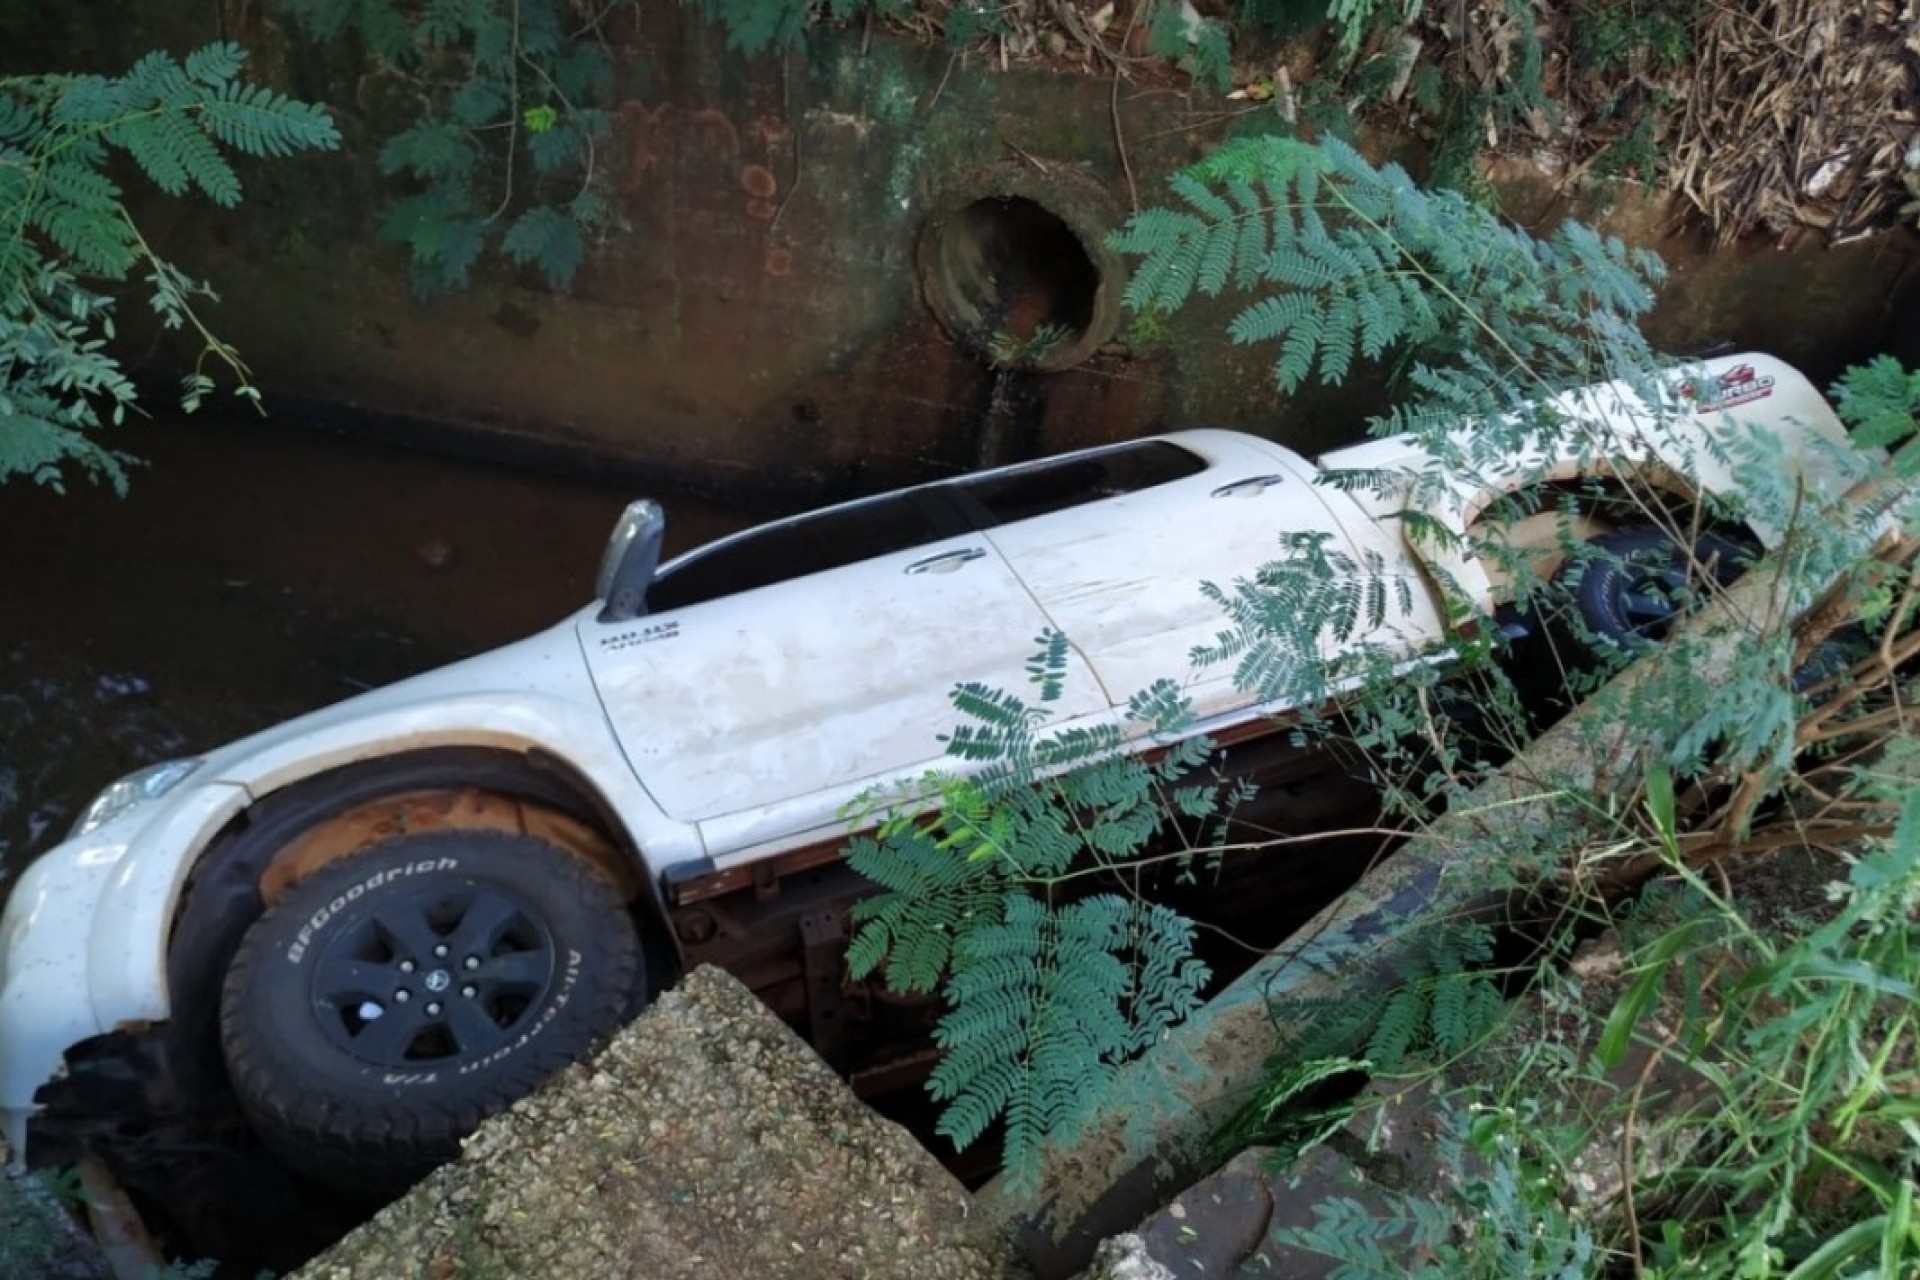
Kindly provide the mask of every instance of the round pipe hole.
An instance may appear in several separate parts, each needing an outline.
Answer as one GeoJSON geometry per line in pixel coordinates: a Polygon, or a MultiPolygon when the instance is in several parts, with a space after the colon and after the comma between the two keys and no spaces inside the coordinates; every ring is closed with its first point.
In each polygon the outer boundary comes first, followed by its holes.
{"type": "Polygon", "coordinates": [[[923,288],[930,307],[954,336],[996,368],[1063,369],[1086,358],[1104,338],[1102,276],[1080,235],[1058,214],[1034,198],[1009,194],[978,197],[930,220],[923,234],[920,257],[923,288]]]}

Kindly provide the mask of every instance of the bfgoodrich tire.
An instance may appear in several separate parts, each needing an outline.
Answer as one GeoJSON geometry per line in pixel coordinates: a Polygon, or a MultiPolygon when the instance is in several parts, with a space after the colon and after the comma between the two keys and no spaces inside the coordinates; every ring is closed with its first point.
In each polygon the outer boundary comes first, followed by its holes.
{"type": "Polygon", "coordinates": [[[536,837],[496,832],[442,831],[388,840],[328,866],[294,886],[247,931],[225,980],[221,1007],[222,1044],[235,1091],[258,1135],[294,1169],[344,1191],[376,1194],[396,1192],[457,1152],[459,1139],[619,1026],[644,982],[641,955],[631,917],[611,884],[580,859],[536,837]]]}

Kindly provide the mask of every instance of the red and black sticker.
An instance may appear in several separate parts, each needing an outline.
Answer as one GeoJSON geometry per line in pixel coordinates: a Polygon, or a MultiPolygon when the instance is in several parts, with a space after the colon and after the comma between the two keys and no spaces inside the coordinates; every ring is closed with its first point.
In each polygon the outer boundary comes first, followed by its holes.
{"type": "Polygon", "coordinates": [[[1758,373],[1752,364],[1743,364],[1719,374],[1686,380],[1679,389],[1681,399],[1692,404],[1695,412],[1701,414],[1720,412],[1767,398],[1772,394],[1777,379],[1758,373]]]}

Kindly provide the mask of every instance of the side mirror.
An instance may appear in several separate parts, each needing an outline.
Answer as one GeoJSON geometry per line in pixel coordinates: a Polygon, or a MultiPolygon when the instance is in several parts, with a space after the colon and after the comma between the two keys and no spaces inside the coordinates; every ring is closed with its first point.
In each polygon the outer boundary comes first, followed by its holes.
{"type": "Polygon", "coordinates": [[[603,623],[625,621],[646,614],[645,598],[659,563],[664,536],[665,516],[661,505],[650,498],[630,502],[615,525],[602,558],[596,585],[596,597],[604,604],[597,620],[603,623]]]}

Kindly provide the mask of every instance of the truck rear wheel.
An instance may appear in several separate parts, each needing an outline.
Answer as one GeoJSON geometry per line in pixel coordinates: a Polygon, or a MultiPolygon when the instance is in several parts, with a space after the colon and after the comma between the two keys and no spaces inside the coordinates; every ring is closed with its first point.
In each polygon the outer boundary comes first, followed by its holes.
{"type": "Polygon", "coordinates": [[[1650,527],[1629,527],[1596,536],[1587,543],[1590,552],[1564,570],[1573,622],[1571,637],[1575,649],[1597,665],[1641,653],[1667,636],[1675,620],[1702,602],[1713,585],[1728,586],[1747,570],[1754,552],[1719,533],[1698,533],[1691,549],[1684,548],[1665,531],[1650,527]]]}

